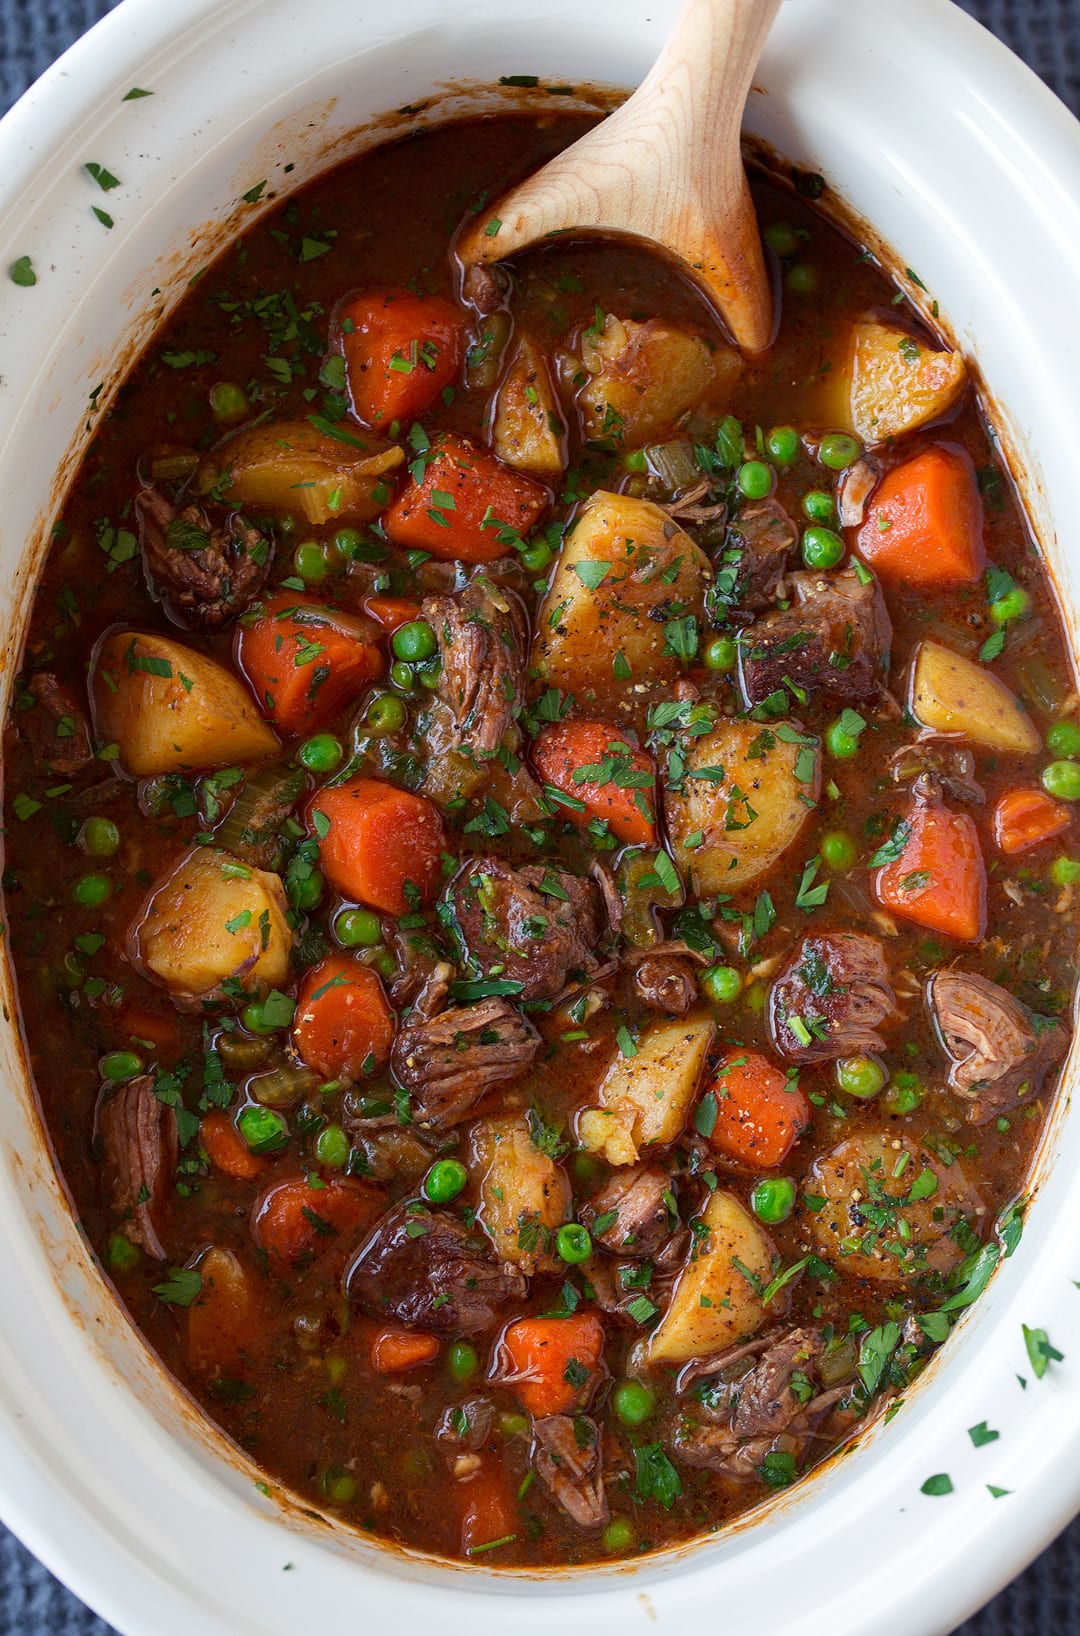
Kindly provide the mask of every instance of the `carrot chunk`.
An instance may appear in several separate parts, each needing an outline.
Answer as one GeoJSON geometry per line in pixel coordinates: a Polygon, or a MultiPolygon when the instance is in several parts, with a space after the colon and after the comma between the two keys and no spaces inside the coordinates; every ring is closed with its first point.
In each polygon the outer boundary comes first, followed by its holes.
{"type": "Polygon", "coordinates": [[[594,1314],[588,1313],[561,1318],[541,1317],[521,1318],[507,1327],[500,1341],[496,1378],[512,1386],[525,1411],[537,1417],[564,1413],[580,1402],[591,1386],[602,1356],[604,1337],[602,1324],[594,1314]]]}
{"type": "Polygon", "coordinates": [[[893,914],[962,941],[978,941],[984,935],[986,915],[986,873],[976,827],[968,816],[950,811],[936,796],[916,793],[913,804],[888,847],[890,853],[901,847],[899,854],[882,863],[873,880],[878,902],[893,914]]]}
{"type": "Polygon", "coordinates": [[[341,706],[384,671],[385,658],[377,643],[375,626],[367,619],[298,600],[294,593],[280,592],[264,602],[261,617],[238,634],[236,659],[262,709],[286,734],[301,734],[326,721],[341,706]]]}
{"type": "Polygon", "coordinates": [[[377,1373],[386,1375],[402,1372],[428,1364],[436,1358],[440,1349],[440,1342],[437,1336],[426,1332],[410,1330],[397,1326],[389,1326],[378,1331],[373,1340],[371,1348],[371,1365],[377,1373]]]}
{"type": "Polygon", "coordinates": [[[212,1110],[202,1118],[200,1130],[200,1142],[213,1166],[227,1176],[239,1180],[249,1180],[261,1174],[266,1167],[266,1159],[251,1152],[227,1114],[220,1110],[212,1110]]]}
{"type": "Polygon", "coordinates": [[[1067,828],[1071,820],[1069,810],[1063,805],[1039,789],[1016,789],[1008,792],[1000,798],[994,810],[993,821],[994,838],[999,850],[1008,855],[1023,852],[1055,837],[1067,828]]]}
{"type": "Polygon", "coordinates": [[[502,1457],[485,1451],[479,1455],[480,1465],[466,1480],[455,1485],[454,1491],[460,1518],[460,1549],[463,1556],[470,1557],[499,1542],[508,1542],[515,1537],[519,1524],[518,1508],[513,1486],[502,1457]]]}
{"type": "Polygon", "coordinates": [[[307,972],[300,986],[292,1029],[292,1043],[303,1062],[327,1078],[355,1081],[387,1064],[394,1033],[394,1019],[379,978],[372,969],[354,956],[334,953],[307,972]]]}
{"type": "Polygon", "coordinates": [[[785,1072],[758,1052],[733,1047],[723,1057],[694,1117],[698,1129],[709,1131],[708,1138],[714,1148],[737,1162],[757,1168],[771,1168],[782,1163],[809,1120],[809,1108],[805,1095],[785,1072]]]}
{"type": "Polygon", "coordinates": [[[857,542],[860,555],[882,578],[924,588],[944,588],[977,581],[987,562],[982,534],[983,513],[972,461],[962,449],[935,445],[887,473],[873,496],[867,518],[859,530],[857,542]]]}
{"type": "Polygon", "coordinates": [[[340,312],[336,335],[345,363],[346,380],[352,411],[364,424],[385,429],[392,420],[410,420],[423,413],[459,375],[464,355],[465,321],[463,313],[442,298],[421,298],[404,289],[382,289],[364,292],[345,302],[340,312]]]}
{"type": "Polygon", "coordinates": [[[364,612],[379,623],[387,633],[391,634],[402,625],[418,619],[420,614],[420,603],[409,599],[386,596],[371,595],[363,599],[362,607],[364,612]]]}
{"type": "Polygon", "coordinates": [[[656,841],[655,800],[655,765],[650,755],[630,745],[621,729],[603,722],[571,720],[543,728],[532,744],[532,760],[541,779],[575,804],[559,811],[582,829],[595,819],[606,820],[612,833],[626,844],[653,845],[656,841]]]}
{"type": "Polygon", "coordinates": [[[441,859],[446,839],[443,821],[437,809],[425,798],[374,779],[359,776],[315,794],[310,802],[308,817],[319,840],[321,868],[333,886],[347,898],[398,916],[432,900],[442,878],[441,859]]]}
{"type": "Polygon", "coordinates": [[[361,1183],[342,1178],[331,1178],[321,1185],[310,1183],[307,1177],[294,1177],[272,1184],[261,1193],[252,1210],[251,1231],[256,1245],[281,1262],[293,1263],[305,1252],[328,1246],[364,1223],[373,1215],[380,1202],[380,1195],[361,1183]]]}
{"type": "Polygon", "coordinates": [[[512,548],[507,535],[521,536],[531,529],[548,503],[549,491],[536,481],[501,465],[489,452],[460,437],[446,433],[424,459],[423,474],[415,474],[384,514],[383,523],[388,535],[399,546],[425,550],[441,559],[480,563],[506,556],[512,548]]]}

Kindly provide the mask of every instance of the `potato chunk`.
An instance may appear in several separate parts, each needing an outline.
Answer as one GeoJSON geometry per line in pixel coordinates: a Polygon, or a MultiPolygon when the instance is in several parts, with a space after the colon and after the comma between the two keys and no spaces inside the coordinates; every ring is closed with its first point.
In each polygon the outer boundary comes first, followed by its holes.
{"type": "Polygon", "coordinates": [[[689,408],[704,399],[712,405],[728,397],[742,366],[738,353],[727,347],[710,348],[701,337],[654,319],[642,323],[608,314],[599,333],[592,327],[583,333],[580,344],[580,363],[587,378],[577,394],[586,438],[619,442],[628,447],[641,444],[668,427],[689,408]]]}
{"type": "MultiPolygon", "coordinates": [[[[664,689],[681,674],[681,663],[664,628],[669,618],[702,617],[704,591],[712,570],[702,550],[654,503],[600,490],[589,499],[565,541],[559,563],[537,619],[531,663],[543,678],[583,699],[610,696],[614,684],[613,661],[621,653],[633,682],[664,689]]],[[[618,683],[619,696],[624,696],[627,682],[618,683]]]]}
{"type": "Polygon", "coordinates": [[[611,1165],[628,1165],[638,1161],[640,1150],[651,1145],[667,1145],[678,1139],[686,1125],[716,1028],[710,1017],[653,1022],[639,1040],[634,1057],[617,1051],[597,1090],[598,1106],[588,1107],[578,1114],[577,1135],[583,1147],[603,1154],[611,1165]]]}
{"type": "Polygon", "coordinates": [[[198,770],[263,761],[279,751],[278,738],[260,715],[243,683],[221,664],[179,642],[154,634],[124,630],[110,634],[99,649],[93,670],[93,696],[97,737],[105,743],[117,743],[123,768],[138,778],[179,770],[198,770]]]}
{"type": "Polygon", "coordinates": [[[371,520],[385,507],[392,493],[384,475],[404,463],[404,451],[372,435],[344,429],[336,437],[320,431],[304,420],[271,422],[246,428],[204,457],[196,473],[195,488],[200,494],[214,490],[224,501],[256,510],[289,513],[316,525],[329,523],[354,524],[371,520]]]}
{"type": "Polygon", "coordinates": [[[850,419],[853,430],[867,443],[877,443],[900,436],[944,415],[955,403],[966,383],[966,367],[959,352],[930,350],[901,328],[866,319],[854,325],[848,367],[850,382],[850,419]]]}
{"type": "Polygon", "coordinates": [[[666,1313],[641,1350],[644,1362],[680,1364],[694,1358],[705,1358],[756,1332],[766,1316],[758,1291],[768,1285],[772,1274],[772,1245],[742,1204],[732,1194],[719,1190],[713,1193],[701,1218],[709,1236],[694,1239],[690,1255],[677,1280],[666,1313]]]}
{"type": "Polygon", "coordinates": [[[199,997],[214,995],[227,979],[238,980],[247,992],[282,984],[288,979],[292,933],[287,920],[287,902],[279,876],[238,862],[231,854],[217,848],[195,848],[183,856],[169,877],[152,892],[129,936],[135,958],[147,974],[178,996],[199,997]]]}
{"type": "Polygon", "coordinates": [[[481,1173],[478,1221],[491,1239],[500,1260],[514,1263],[529,1275],[539,1269],[555,1270],[561,1264],[554,1253],[554,1232],[569,1218],[570,1188],[563,1170],[533,1144],[526,1118],[520,1113],[480,1120],[471,1132],[475,1167],[481,1173]]]}
{"type": "Polygon", "coordinates": [[[495,454],[504,463],[548,481],[560,476],[565,466],[563,422],[549,371],[544,357],[527,337],[521,338],[495,401],[492,428],[492,446],[495,454]]]}
{"type": "Polygon", "coordinates": [[[202,1280],[201,1290],[186,1314],[188,1362],[198,1374],[210,1377],[224,1375],[235,1377],[243,1371],[245,1362],[258,1360],[265,1335],[261,1311],[253,1282],[233,1251],[214,1246],[206,1251],[197,1266],[202,1280]]]}
{"type": "Polygon", "coordinates": [[[967,1179],[959,1160],[948,1167],[909,1136],[881,1130],[852,1137],[815,1163],[805,1182],[799,1216],[825,1258],[845,1273],[893,1285],[928,1271],[944,1273],[963,1260],[964,1251],[950,1232],[960,1217],[979,1210],[982,1200],[967,1179]]]}
{"type": "Polygon", "coordinates": [[[821,752],[816,738],[784,724],[766,729],[753,722],[724,719],[708,734],[694,740],[689,750],[685,774],[677,788],[668,788],[665,799],[669,831],[676,862],[703,897],[745,886],[767,871],[798,835],[819,792],[821,752]],[[686,843],[700,834],[703,839],[691,848],[686,843]]]}
{"type": "Polygon", "coordinates": [[[928,640],[919,644],[912,676],[910,706],[913,715],[925,727],[944,734],[959,734],[974,742],[1004,752],[1035,754],[1042,748],[1038,731],[1013,693],[986,668],[939,643],[928,640]]]}

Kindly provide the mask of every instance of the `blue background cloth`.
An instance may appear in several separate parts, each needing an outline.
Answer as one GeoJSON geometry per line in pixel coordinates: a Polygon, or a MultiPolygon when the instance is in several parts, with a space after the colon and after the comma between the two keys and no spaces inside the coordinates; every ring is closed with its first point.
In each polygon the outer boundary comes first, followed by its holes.
{"type": "MultiPolygon", "coordinates": [[[[963,1626],[956,1636],[1080,1636],[1080,1523],[1079,1519],[1022,1575],[978,1615],[963,1626]]],[[[964,9],[999,36],[1035,69],[1076,114],[1080,115],[1080,0],[958,0],[964,9]]],[[[0,110],[5,109],[66,47],[110,10],[115,0],[0,0],[0,110]]],[[[112,1628],[81,1605],[0,1526],[0,1636],[117,1636],[112,1628]]]]}

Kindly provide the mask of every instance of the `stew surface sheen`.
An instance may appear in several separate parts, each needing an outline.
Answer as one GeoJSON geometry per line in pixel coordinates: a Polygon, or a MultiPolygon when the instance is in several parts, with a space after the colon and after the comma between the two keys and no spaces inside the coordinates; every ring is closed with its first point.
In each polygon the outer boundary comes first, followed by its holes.
{"type": "Polygon", "coordinates": [[[447,1556],[513,1567],[626,1558],[713,1530],[805,1473],[901,1396],[1020,1235],[1023,1189],[1068,1044],[1074,987],[1080,725],[1061,624],[1044,568],[960,359],[927,330],[899,283],[814,211],[820,177],[763,178],[754,184],[781,310],[769,353],[742,361],[683,277],[632,246],[557,242],[460,291],[451,252],[455,229],[589,123],[527,114],[446,126],[364,154],[276,207],[200,276],[101,420],[54,533],[6,729],[4,896],[25,1037],[47,1129],[81,1224],[135,1324],[204,1410],[275,1479],[370,1534],[447,1556]]]}

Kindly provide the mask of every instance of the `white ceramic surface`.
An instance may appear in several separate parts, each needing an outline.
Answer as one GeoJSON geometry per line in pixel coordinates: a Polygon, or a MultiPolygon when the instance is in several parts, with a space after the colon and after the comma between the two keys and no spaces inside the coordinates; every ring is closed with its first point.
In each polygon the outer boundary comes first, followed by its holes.
{"type": "MultiPolygon", "coordinates": [[[[296,1630],[437,1629],[445,1636],[486,1636],[511,1624],[518,1636],[722,1628],[727,1636],[782,1630],[789,1636],[925,1636],[948,1629],[1016,1572],[1080,1505],[1080,1190],[1074,1186],[1080,1128],[1065,1107],[1021,1246],[891,1425],[753,1524],[661,1562],[546,1581],[408,1562],[342,1535],[287,1519],[164,1381],[95,1274],[44,1157],[10,1028],[1,1029],[0,1052],[0,1514],[56,1573],[128,1636],[295,1636],[296,1630]],[[1021,1322],[1045,1326],[1066,1360],[1026,1388],[1021,1322]],[[950,1498],[924,1498],[919,1485],[946,1470],[956,1486],[950,1498]],[[986,1418],[1002,1436],[976,1451],[965,1429],[986,1418]],[[992,1500],[987,1482],[1012,1492],[992,1500]]],[[[0,632],[13,659],[43,539],[83,438],[116,380],[116,361],[146,335],[224,230],[252,216],[239,195],[265,177],[286,189],[319,169],[330,146],[376,114],[423,99],[448,81],[533,72],[554,82],[635,83],[653,57],[675,5],[669,0],[152,0],[127,0],[45,76],[0,125],[0,268],[30,253],[40,281],[28,290],[0,280],[0,632]],[[88,159],[107,165],[123,183],[105,199],[80,167],[88,159]],[[105,204],[117,223],[108,233],[90,213],[105,204]],[[123,102],[133,84],[155,95],[123,102]]],[[[1080,128],[1021,65],[945,0],[786,0],[750,105],[749,127],[794,159],[822,171],[928,285],[1008,412],[998,418],[1026,465],[1040,533],[1072,610],[1080,609],[1080,462],[1076,460],[1075,383],[1080,373],[1080,128]]]]}

